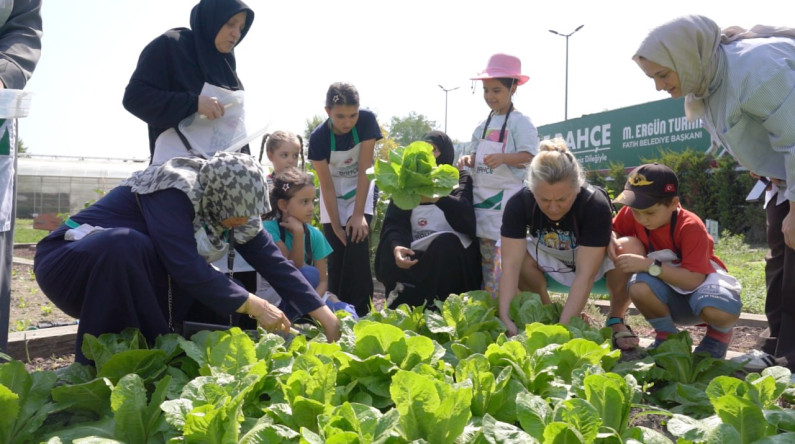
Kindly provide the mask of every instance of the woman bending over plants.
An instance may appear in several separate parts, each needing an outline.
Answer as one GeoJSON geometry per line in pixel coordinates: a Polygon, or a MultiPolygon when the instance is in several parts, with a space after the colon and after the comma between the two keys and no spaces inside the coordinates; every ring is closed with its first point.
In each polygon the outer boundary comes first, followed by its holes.
{"type": "MultiPolygon", "coordinates": [[[[539,294],[546,305],[550,302],[547,286],[547,278],[570,288],[559,322],[566,324],[574,317],[580,315],[594,286],[605,286],[612,293],[611,271],[615,268],[606,253],[611,238],[612,208],[609,198],[605,192],[585,182],[583,171],[576,158],[567,148],[564,140],[558,138],[541,142],[538,153],[528,167],[527,186],[511,198],[506,205],[501,230],[501,244],[503,269],[499,287],[499,317],[506,324],[509,336],[517,334],[517,327],[509,315],[510,302],[518,290],[529,291],[539,294]]],[[[631,348],[637,345],[638,340],[631,332],[614,327],[614,347],[631,348]]]]}
{"type": "Polygon", "coordinates": [[[34,261],[34,271],[41,289],[61,310],[80,320],[76,345],[76,362],[89,363],[81,350],[84,334],[118,333],[128,327],[138,328],[150,342],[157,336],[178,330],[184,321],[218,322],[218,319],[195,318],[196,314],[208,309],[230,325],[237,325],[233,317],[247,313],[265,329],[287,331],[291,325],[289,319],[279,308],[252,294],[209,264],[228,253],[237,252],[272,284],[284,299],[289,300],[299,316],[308,314],[320,322],[331,341],[340,338],[339,322],[291,262],[285,259],[271,239],[263,231],[260,217],[269,209],[264,172],[258,162],[248,154],[220,152],[210,159],[192,158],[174,158],[135,174],[94,204],[72,217],[38,244],[34,261]]]}

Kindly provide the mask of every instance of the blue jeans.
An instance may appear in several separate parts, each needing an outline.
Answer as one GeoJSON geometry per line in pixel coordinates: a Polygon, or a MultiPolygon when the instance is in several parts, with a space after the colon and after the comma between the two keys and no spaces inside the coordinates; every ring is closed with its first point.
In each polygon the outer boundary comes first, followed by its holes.
{"type": "Polygon", "coordinates": [[[717,285],[704,286],[688,294],[679,293],[661,279],[654,277],[647,273],[641,272],[633,275],[629,280],[628,287],[640,282],[646,283],[657,298],[669,308],[673,320],[676,324],[687,325],[701,324],[700,314],[704,307],[712,307],[731,314],[739,314],[742,306],[739,295],[717,285]]]}
{"type": "Polygon", "coordinates": [[[319,285],[320,279],[319,271],[315,266],[305,265],[298,269],[308,282],[312,288],[316,288],[319,285]]]}

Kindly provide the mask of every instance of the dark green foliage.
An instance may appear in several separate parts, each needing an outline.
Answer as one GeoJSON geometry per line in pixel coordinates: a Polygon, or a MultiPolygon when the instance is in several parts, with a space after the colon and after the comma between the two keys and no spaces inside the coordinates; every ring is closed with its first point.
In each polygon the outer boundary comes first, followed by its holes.
{"type": "MultiPolygon", "coordinates": [[[[717,220],[721,231],[727,230],[732,234],[743,235],[748,242],[753,243],[765,242],[765,215],[760,202],[748,202],[744,199],[755,183],[747,170],[739,169],[737,162],[730,156],[716,157],[689,149],[683,152],[661,150],[659,158],[642,159],[647,163],[659,163],[669,166],[677,173],[680,184],[680,199],[683,207],[697,214],[703,220],[710,219],[717,220]]],[[[607,172],[588,172],[588,182],[604,186],[612,197],[617,196],[621,191],[631,168],[626,170],[623,164],[612,164],[607,172]]]]}

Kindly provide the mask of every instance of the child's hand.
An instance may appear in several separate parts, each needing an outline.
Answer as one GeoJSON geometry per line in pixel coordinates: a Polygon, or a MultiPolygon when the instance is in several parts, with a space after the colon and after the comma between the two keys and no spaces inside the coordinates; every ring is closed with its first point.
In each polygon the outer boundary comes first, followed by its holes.
{"type": "Polygon", "coordinates": [[[344,247],[345,246],[347,245],[347,241],[346,232],[344,228],[342,227],[337,223],[332,223],[332,229],[334,233],[340,241],[344,247]]]}
{"type": "Polygon", "coordinates": [[[354,215],[349,219],[345,230],[347,235],[349,235],[353,243],[357,243],[362,241],[368,236],[369,232],[369,228],[368,224],[364,215],[358,217],[354,215]]]}
{"type": "Polygon", "coordinates": [[[419,260],[411,258],[415,255],[414,251],[408,248],[400,246],[396,246],[393,251],[394,256],[397,267],[404,269],[408,269],[414,265],[419,261],[419,260]]]}
{"type": "Polygon", "coordinates": [[[460,170],[461,169],[465,167],[473,167],[473,156],[469,155],[465,155],[460,157],[457,166],[460,170]]]}
{"type": "Polygon", "coordinates": [[[611,237],[607,250],[608,257],[614,262],[616,261],[617,257],[623,253],[623,245],[618,243],[614,233],[611,237]]]}
{"type": "Polygon", "coordinates": [[[494,169],[501,165],[505,163],[504,160],[504,154],[498,153],[493,154],[488,154],[484,156],[483,160],[484,164],[488,166],[489,168],[494,169]]]}
{"type": "Polygon", "coordinates": [[[653,263],[653,260],[641,255],[633,254],[622,254],[617,256],[614,262],[617,269],[622,272],[629,273],[646,272],[651,264],[653,263]]]}
{"type": "Polygon", "coordinates": [[[287,218],[278,223],[287,230],[292,234],[294,238],[297,237],[303,236],[304,232],[304,224],[296,218],[292,216],[287,216],[287,218]]]}

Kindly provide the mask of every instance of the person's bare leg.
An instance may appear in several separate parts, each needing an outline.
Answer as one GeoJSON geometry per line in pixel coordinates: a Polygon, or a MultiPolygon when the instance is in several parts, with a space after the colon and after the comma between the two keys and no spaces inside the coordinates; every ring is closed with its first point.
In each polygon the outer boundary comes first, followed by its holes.
{"type": "Polygon", "coordinates": [[[521,266],[518,287],[520,291],[527,291],[539,294],[543,304],[550,304],[551,302],[547,289],[546,278],[543,272],[539,269],[535,260],[531,257],[529,253],[525,253],[525,256],[521,266]]]}

